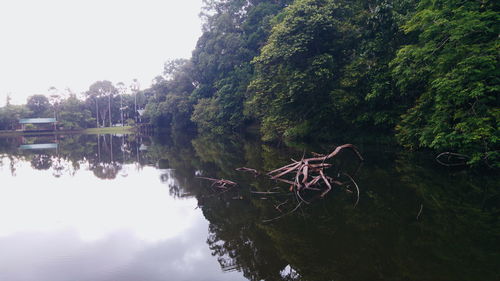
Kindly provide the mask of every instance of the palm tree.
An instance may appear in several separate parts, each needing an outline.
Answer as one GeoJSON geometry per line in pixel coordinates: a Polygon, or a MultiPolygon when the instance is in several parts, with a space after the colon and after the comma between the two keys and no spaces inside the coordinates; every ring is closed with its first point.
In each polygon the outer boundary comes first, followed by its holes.
{"type": "Polygon", "coordinates": [[[110,91],[108,93],[108,104],[109,120],[109,126],[112,127],[112,123],[111,108],[111,100],[113,93],[114,92],[110,91]]]}
{"type": "MultiPolygon", "coordinates": [[[[95,99],[96,105],[96,123],[99,128],[99,99],[102,97],[108,96],[108,108],[110,121],[109,122],[112,127],[111,112],[111,99],[112,95],[116,92],[116,89],[110,81],[98,81],[91,85],[86,93],[87,96],[95,99]]],[[[102,125],[105,126],[105,116],[106,112],[104,110],[101,114],[102,121],[102,125]]]]}
{"type": "Polygon", "coordinates": [[[124,95],[126,91],[126,87],[124,83],[122,82],[118,82],[117,85],[118,92],[120,96],[120,109],[121,123],[123,127],[124,125],[124,120],[123,109],[124,111],[123,102],[123,95],[124,95]]]}
{"type": "Polygon", "coordinates": [[[134,94],[134,117],[136,124],[137,122],[137,92],[139,91],[140,87],[139,83],[137,79],[133,79],[132,85],[130,86],[132,91],[134,94]]]}

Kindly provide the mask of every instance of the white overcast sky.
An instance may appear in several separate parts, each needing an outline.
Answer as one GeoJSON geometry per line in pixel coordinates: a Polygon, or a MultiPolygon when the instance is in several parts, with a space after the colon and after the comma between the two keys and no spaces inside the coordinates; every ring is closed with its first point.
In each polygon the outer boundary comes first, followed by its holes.
{"type": "Polygon", "coordinates": [[[198,16],[203,0],[0,0],[0,107],[5,104],[6,95],[10,93],[13,103],[18,104],[25,103],[27,97],[34,94],[47,94],[49,87],[54,86],[62,91],[67,87],[78,93],[84,91],[94,82],[100,80],[109,80],[115,83],[122,81],[129,85],[133,78],[139,79],[142,88],[148,87],[154,77],[162,73],[164,62],[169,59],[190,57],[192,51],[201,32],[201,22],[198,16]]]}

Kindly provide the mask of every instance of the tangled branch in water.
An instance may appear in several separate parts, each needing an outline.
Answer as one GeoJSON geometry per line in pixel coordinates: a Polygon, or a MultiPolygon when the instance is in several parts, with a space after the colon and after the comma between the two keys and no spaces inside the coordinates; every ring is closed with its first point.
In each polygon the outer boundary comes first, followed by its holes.
{"type": "MultiPolygon", "coordinates": [[[[341,185],[344,184],[325,175],[324,170],[333,166],[332,164],[324,162],[336,156],[344,149],[349,149],[353,150],[360,160],[364,160],[359,151],[353,144],[345,144],[335,148],[329,155],[323,155],[315,154],[316,157],[308,158],[303,158],[299,161],[291,160],[294,162],[274,170],[268,173],[272,180],[276,180],[290,184],[290,190],[295,191],[300,198],[300,191],[309,189],[310,190],[319,190],[315,187],[321,187],[322,182],[326,187],[320,196],[323,197],[332,189],[332,184],[341,185]],[[292,178],[283,178],[286,176],[292,174],[292,178]]],[[[348,176],[358,190],[358,196],[359,194],[359,189],[353,178],[348,176]]]]}
{"type": "MultiPolygon", "coordinates": [[[[286,165],[271,171],[266,174],[270,179],[286,183],[290,185],[290,189],[297,199],[297,205],[291,210],[284,213],[281,207],[289,202],[288,198],[274,207],[283,214],[273,219],[264,220],[264,222],[270,222],[281,218],[298,210],[303,203],[308,204],[310,203],[303,198],[301,192],[308,190],[321,192],[319,196],[321,198],[331,191],[334,186],[351,186],[350,182],[356,191],[356,198],[354,208],[359,203],[360,193],[359,187],[351,175],[344,173],[339,174],[336,179],[326,175],[325,170],[334,166],[327,161],[337,156],[342,150],[347,149],[352,150],[360,161],[364,160],[356,146],[349,144],[345,144],[335,148],[330,154],[324,154],[312,153],[314,157],[308,158],[301,157],[300,161],[292,159],[292,163],[286,165]],[[348,177],[349,181],[341,182],[339,178],[342,175],[348,177]]],[[[204,177],[198,177],[212,182],[211,188],[216,187],[223,190],[217,194],[219,194],[227,191],[238,184],[229,180],[204,177]]],[[[234,170],[252,173],[256,177],[263,174],[255,169],[245,167],[241,167],[234,170]]],[[[277,195],[283,193],[269,190],[267,191],[249,191],[253,194],[266,195],[277,195]]],[[[352,192],[348,188],[347,191],[352,192]]]]}

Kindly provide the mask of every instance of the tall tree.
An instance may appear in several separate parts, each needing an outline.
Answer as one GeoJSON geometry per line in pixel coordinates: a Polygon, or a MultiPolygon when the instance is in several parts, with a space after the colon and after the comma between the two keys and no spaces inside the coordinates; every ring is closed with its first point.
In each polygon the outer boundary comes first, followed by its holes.
{"type": "Polygon", "coordinates": [[[130,86],[130,88],[134,96],[134,114],[133,112],[134,119],[137,124],[138,121],[138,114],[137,99],[137,95],[140,89],[140,84],[138,80],[139,79],[133,79],[132,83],[130,86]]]}
{"type": "Polygon", "coordinates": [[[88,91],[86,92],[86,96],[94,100],[96,107],[96,120],[98,128],[99,126],[99,115],[101,118],[103,128],[106,123],[106,115],[109,115],[109,123],[111,127],[111,118],[110,114],[111,108],[111,97],[118,91],[110,81],[105,80],[103,81],[98,81],[94,83],[90,86],[88,91]],[[108,106],[106,109],[105,102],[106,98],[108,102],[108,106]]]}
{"type": "Polygon", "coordinates": [[[48,91],[49,97],[48,97],[50,105],[51,105],[54,113],[54,118],[58,119],[58,111],[60,104],[63,99],[62,95],[56,87],[53,86],[48,89],[48,91]]]}
{"type": "Polygon", "coordinates": [[[116,85],[117,90],[120,97],[120,118],[122,126],[124,126],[124,112],[123,97],[126,93],[127,88],[124,82],[118,82],[116,85]]]}
{"type": "Polygon", "coordinates": [[[32,111],[32,116],[35,117],[42,117],[46,115],[50,108],[50,106],[49,99],[44,95],[33,95],[29,97],[28,97],[26,106],[32,111]]]}

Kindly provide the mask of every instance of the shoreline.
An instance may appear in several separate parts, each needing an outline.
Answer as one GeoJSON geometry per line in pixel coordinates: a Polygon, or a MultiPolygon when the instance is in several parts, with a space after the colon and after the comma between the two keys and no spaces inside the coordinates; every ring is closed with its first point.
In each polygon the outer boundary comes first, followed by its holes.
{"type": "Polygon", "coordinates": [[[24,131],[0,131],[0,137],[5,136],[15,136],[38,135],[51,135],[74,134],[128,134],[135,133],[135,127],[131,126],[126,126],[122,127],[113,127],[95,128],[91,128],[75,130],[69,130],[47,131],[39,131],[41,132],[33,131],[28,132],[24,131]]]}

